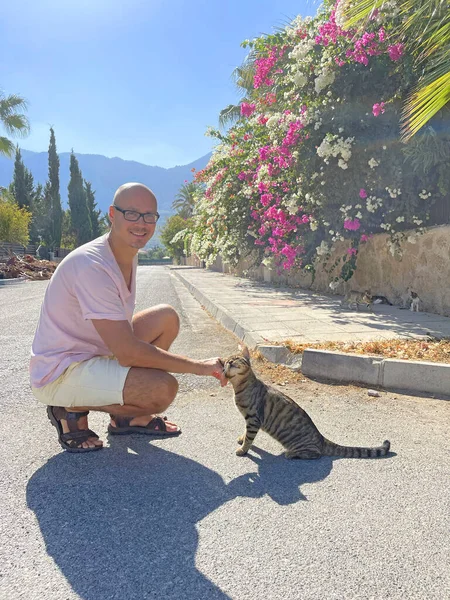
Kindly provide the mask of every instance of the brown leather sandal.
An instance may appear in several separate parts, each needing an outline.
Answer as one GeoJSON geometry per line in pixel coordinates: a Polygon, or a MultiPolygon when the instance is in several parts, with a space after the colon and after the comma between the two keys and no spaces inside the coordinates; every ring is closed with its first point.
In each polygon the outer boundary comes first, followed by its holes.
{"type": "Polygon", "coordinates": [[[58,441],[63,449],[72,453],[81,453],[99,450],[103,447],[98,446],[83,448],[82,444],[92,437],[99,439],[98,435],[90,429],[82,430],[78,430],[78,421],[80,417],[87,416],[90,412],[76,412],[68,411],[63,407],[47,406],[47,412],[48,418],[58,431],[58,441]],[[70,431],[64,434],[61,422],[62,419],[66,420],[70,431]]]}
{"type": "Polygon", "coordinates": [[[114,419],[116,426],[109,425],[108,428],[109,433],[113,434],[122,435],[136,433],[153,436],[163,436],[167,437],[172,436],[177,436],[181,433],[181,429],[179,427],[174,431],[168,431],[166,425],[167,417],[155,417],[145,426],[131,426],[130,421],[135,417],[124,417],[109,415],[114,419]]]}

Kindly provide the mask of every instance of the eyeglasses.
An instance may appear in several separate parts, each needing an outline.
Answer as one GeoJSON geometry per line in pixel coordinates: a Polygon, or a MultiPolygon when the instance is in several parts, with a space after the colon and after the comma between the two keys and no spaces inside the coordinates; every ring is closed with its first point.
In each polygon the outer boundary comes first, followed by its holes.
{"type": "Polygon", "coordinates": [[[137,211],[131,210],[125,210],[115,205],[112,206],[124,215],[125,220],[132,222],[138,222],[142,216],[144,222],[148,224],[156,224],[160,216],[158,212],[154,213],[148,212],[150,213],[141,213],[137,211]]]}

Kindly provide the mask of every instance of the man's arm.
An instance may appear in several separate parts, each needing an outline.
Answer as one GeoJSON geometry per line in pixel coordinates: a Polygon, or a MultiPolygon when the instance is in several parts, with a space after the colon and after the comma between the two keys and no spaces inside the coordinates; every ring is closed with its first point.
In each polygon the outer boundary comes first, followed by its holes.
{"type": "Polygon", "coordinates": [[[222,385],[226,385],[227,381],[222,374],[222,366],[218,358],[202,361],[190,359],[161,349],[137,338],[129,322],[125,320],[116,321],[104,319],[93,319],[92,323],[106,345],[122,366],[152,368],[174,373],[189,373],[197,375],[214,376],[220,380],[222,385]]]}

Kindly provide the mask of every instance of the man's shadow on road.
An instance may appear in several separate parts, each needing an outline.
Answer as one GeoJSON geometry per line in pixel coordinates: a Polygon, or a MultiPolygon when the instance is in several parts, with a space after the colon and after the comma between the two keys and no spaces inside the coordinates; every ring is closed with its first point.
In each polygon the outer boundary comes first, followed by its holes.
{"type": "Polygon", "coordinates": [[[287,505],[305,498],[298,489],[302,484],[320,481],[332,471],[332,459],[325,458],[315,461],[289,461],[280,456],[274,456],[254,447],[249,458],[258,465],[258,471],[239,476],[227,484],[219,474],[197,462],[148,443],[148,439],[132,436],[125,439],[111,436],[112,447],[93,454],[73,456],[63,452],[52,458],[32,476],[27,487],[27,504],[37,517],[48,552],[78,595],[85,600],[142,600],[147,598],[224,600],[230,598],[196,568],[195,559],[198,543],[196,524],[225,503],[237,497],[257,498],[267,494],[278,504],[287,505]]]}

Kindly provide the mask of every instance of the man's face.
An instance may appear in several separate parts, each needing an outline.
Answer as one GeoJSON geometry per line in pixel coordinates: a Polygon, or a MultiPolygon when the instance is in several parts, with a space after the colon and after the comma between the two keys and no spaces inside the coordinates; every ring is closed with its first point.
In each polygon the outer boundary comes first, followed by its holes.
{"type": "MultiPolygon", "coordinates": [[[[151,224],[145,223],[142,216],[138,221],[134,222],[126,220],[124,214],[110,205],[109,216],[112,223],[112,231],[123,243],[130,247],[137,249],[143,248],[155,232],[156,223],[151,224]]],[[[136,211],[140,213],[157,213],[157,207],[156,199],[147,190],[135,189],[122,194],[120,198],[116,200],[116,205],[123,210],[129,210],[136,211]]]]}

